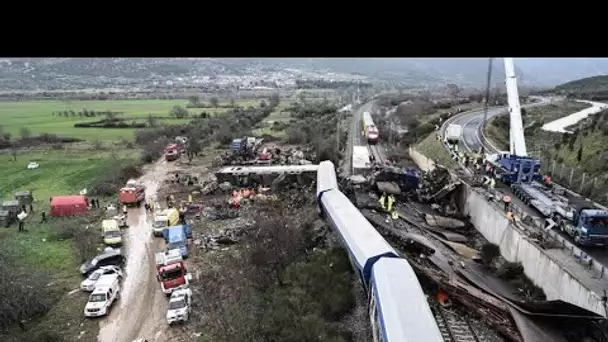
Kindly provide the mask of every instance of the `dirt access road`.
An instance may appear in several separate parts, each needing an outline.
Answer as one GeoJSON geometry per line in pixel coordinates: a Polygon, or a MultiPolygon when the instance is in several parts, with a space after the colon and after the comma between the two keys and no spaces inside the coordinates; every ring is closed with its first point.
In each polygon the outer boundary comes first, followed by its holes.
{"type": "MultiPolygon", "coordinates": [[[[154,253],[161,250],[164,246],[162,239],[154,238],[151,231],[151,223],[152,217],[146,213],[144,206],[140,208],[129,208],[127,221],[129,228],[125,229],[124,238],[126,238],[125,248],[127,259],[125,270],[126,275],[122,287],[121,297],[108,316],[100,321],[100,331],[98,337],[98,342],[130,342],[138,338],[144,338],[152,342],[163,342],[180,340],[181,328],[169,328],[165,320],[165,316],[168,303],[166,296],[161,291],[155,276],[155,268],[154,253]]],[[[146,187],[146,199],[156,194],[162,181],[167,174],[177,169],[176,163],[168,163],[163,160],[148,167],[144,175],[140,179],[146,187]]]]}

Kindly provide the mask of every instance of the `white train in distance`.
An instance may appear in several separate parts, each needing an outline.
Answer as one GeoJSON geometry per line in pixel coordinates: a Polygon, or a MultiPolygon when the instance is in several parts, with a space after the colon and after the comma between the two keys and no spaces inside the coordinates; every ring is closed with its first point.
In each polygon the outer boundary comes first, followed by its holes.
{"type": "Polygon", "coordinates": [[[343,193],[339,192],[334,164],[329,161],[324,161],[319,164],[317,175],[317,199],[321,215],[327,220],[339,237],[343,246],[346,250],[352,265],[367,293],[369,302],[369,313],[373,331],[374,342],[443,342],[444,340],[416,275],[407,260],[400,258],[398,252],[392,248],[343,193]]]}
{"type": "Polygon", "coordinates": [[[362,118],[362,132],[366,139],[369,144],[376,144],[378,140],[379,136],[379,131],[372,118],[370,112],[364,112],[362,118]]]}

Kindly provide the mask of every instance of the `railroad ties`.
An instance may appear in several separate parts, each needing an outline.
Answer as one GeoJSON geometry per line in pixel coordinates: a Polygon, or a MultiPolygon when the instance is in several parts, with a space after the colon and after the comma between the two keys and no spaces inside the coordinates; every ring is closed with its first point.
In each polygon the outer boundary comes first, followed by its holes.
{"type": "Polygon", "coordinates": [[[439,328],[445,342],[487,342],[484,340],[480,340],[475,333],[467,318],[455,312],[448,309],[445,309],[437,305],[433,311],[439,328]]]}

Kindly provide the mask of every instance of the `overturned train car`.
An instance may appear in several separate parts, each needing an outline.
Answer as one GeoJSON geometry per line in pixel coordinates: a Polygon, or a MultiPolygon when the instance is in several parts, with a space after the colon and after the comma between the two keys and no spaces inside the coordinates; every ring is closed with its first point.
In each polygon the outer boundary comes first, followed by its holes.
{"type": "Polygon", "coordinates": [[[350,201],[338,188],[334,164],[329,161],[322,161],[317,172],[317,198],[320,212],[336,232],[348,254],[351,263],[367,292],[369,301],[369,312],[375,341],[394,342],[442,342],[443,338],[414,271],[406,260],[399,257],[398,253],[393,249],[350,201]]]}

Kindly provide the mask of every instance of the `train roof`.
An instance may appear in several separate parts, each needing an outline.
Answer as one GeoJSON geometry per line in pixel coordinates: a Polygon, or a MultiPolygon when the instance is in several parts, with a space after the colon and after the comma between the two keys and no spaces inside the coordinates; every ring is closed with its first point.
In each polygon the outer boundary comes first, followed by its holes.
{"type": "Polygon", "coordinates": [[[383,258],[375,263],[373,270],[373,289],[378,307],[380,326],[386,341],[411,342],[423,341],[428,342],[443,342],[444,340],[439,329],[435,318],[429,306],[418,279],[409,263],[405,259],[389,258],[383,258]]]}
{"type": "Polygon", "coordinates": [[[334,165],[331,161],[327,160],[319,163],[317,173],[317,199],[319,199],[318,197],[322,192],[333,189],[338,189],[337,179],[334,165]]]}
{"type": "Polygon", "coordinates": [[[384,239],[351,202],[345,195],[338,190],[330,190],[323,193],[320,199],[323,210],[331,224],[338,234],[359,272],[365,286],[368,287],[370,282],[372,267],[377,260],[382,257],[398,257],[397,253],[384,239]]]}
{"type": "Polygon", "coordinates": [[[371,113],[369,112],[364,112],[362,118],[364,120],[367,125],[374,125],[373,118],[372,120],[371,113]]]}

